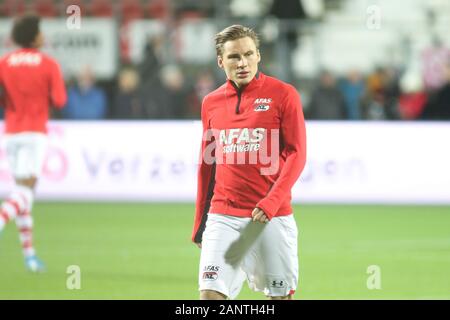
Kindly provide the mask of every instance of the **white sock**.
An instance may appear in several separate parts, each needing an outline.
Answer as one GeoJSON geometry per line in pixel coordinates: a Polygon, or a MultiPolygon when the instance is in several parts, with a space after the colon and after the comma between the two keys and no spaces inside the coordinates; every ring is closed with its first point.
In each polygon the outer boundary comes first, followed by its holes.
{"type": "Polygon", "coordinates": [[[33,219],[30,213],[28,212],[17,216],[16,221],[16,225],[18,229],[19,233],[19,237],[24,257],[35,256],[35,250],[33,246],[33,219]]]}
{"type": "Polygon", "coordinates": [[[17,216],[25,211],[32,204],[33,200],[33,191],[29,188],[23,186],[17,185],[11,193],[9,197],[3,202],[0,208],[0,232],[10,220],[14,220],[17,216]]]}
{"type": "Polygon", "coordinates": [[[31,213],[34,199],[34,195],[32,189],[26,187],[20,186],[19,192],[25,200],[25,208],[17,215],[16,220],[16,225],[19,232],[19,238],[22,248],[23,253],[25,257],[34,256],[35,254],[35,250],[33,246],[33,219],[31,213]]]}

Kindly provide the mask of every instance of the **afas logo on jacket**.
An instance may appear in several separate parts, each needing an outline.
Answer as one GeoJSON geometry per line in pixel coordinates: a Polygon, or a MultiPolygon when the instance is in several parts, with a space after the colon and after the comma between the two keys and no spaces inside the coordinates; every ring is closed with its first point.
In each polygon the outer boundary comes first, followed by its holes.
{"type": "Polygon", "coordinates": [[[257,98],[256,100],[255,98],[254,104],[269,104],[273,101],[272,100],[271,98],[257,98]]]}
{"type": "Polygon", "coordinates": [[[270,98],[258,98],[256,99],[255,99],[254,103],[256,106],[254,109],[254,111],[258,112],[267,111],[270,109],[270,104],[272,101],[272,99],[270,98]]]}
{"type": "Polygon", "coordinates": [[[264,136],[266,129],[264,128],[235,128],[231,129],[220,130],[219,135],[219,140],[221,145],[229,145],[234,143],[238,144],[245,143],[256,143],[261,142],[264,136]]]}
{"type": "Polygon", "coordinates": [[[222,151],[225,155],[227,153],[242,152],[252,152],[260,150],[260,143],[264,138],[266,130],[265,128],[237,128],[233,129],[220,130],[219,137],[220,144],[224,146],[222,151]]]}

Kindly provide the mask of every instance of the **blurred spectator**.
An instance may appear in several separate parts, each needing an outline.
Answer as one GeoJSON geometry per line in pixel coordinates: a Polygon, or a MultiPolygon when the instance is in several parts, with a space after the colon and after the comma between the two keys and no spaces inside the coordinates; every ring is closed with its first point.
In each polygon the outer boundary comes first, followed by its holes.
{"type": "Polygon", "coordinates": [[[353,70],[348,73],[346,78],[341,81],[339,87],[344,97],[346,105],[346,110],[347,118],[351,120],[357,120],[361,119],[361,100],[364,94],[365,90],[365,86],[364,81],[361,75],[357,70],[353,70]]]}
{"type": "Polygon", "coordinates": [[[188,105],[187,116],[189,118],[196,118],[196,119],[200,118],[201,112],[201,107],[203,99],[208,93],[213,91],[217,86],[213,73],[209,70],[205,70],[200,72],[196,79],[194,87],[192,92],[189,97],[189,101],[188,105]]]}
{"type": "Polygon", "coordinates": [[[82,69],[77,78],[77,83],[68,89],[68,101],[66,107],[62,109],[63,118],[76,120],[99,119],[105,119],[107,112],[107,103],[104,91],[95,85],[94,77],[90,67],[88,65],[82,69]]]}
{"type": "Polygon", "coordinates": [[[400,119],[399,107],[398,103],[400,95],[400,74],[399,70],[394,67],[385,67],[384,88],[384,99],[386,118],[389,120],[396,120],[400,119]]]}
{"type": "Polygon", "coordinates": [[[400,84],[402,93],[399,99],[399,110],[401,118],[405,120],[411,120],[416,119],[422,114],[424,106],[427,101],[427,95],[423,89],[423,82],[419,73],[411,72],[407,72],[402,78],[400,84]]]}
{"type": "Polygon", "coordinates": [[[337,87],[335,78],[329,71],[323,71],[320,76],[320,81],[319,85],[313,93],[311,99],[310,104],[307,110],[307,114],[308,118],[318,120],[341,120],[346,119],[346,107],[344,97],[337,87]]]}
{"type": "Polygon", "coordinates": [[[144,58],[142,62],[139,67],[141,82],[146,86],[154,86],[159,80],[159,76],[162,65],[161,60],[162,51],[164,43],[164,39],[163,35],[158,34],[148,38],[144,50],[144,58]]]}
{"type": "Polygon", "coordinates": [[[294,78],[293,69],[292,54],[295,50],[298,44],[299,30],[298,22],[306,18],[306,14],[300,0],[273,0],[269,13],[279,19],[279,32],[278,39],[276,42],[276,53],[277,59],[280,65],[280,69],[279,76],[284,80],[288,82],[292,82],[294,78]]]}
{"type": "Polygon", "coordinates": [[[367,81],[367,88],[362,107],[362,114],[364,119],[373,120],[393,120],[399,118],[398,109],[398,103],[397,103],[399,95],[398,74],[394,69],[390,68],[378,67],[375,72],[369,75],[367,81]]]}
{"type": "Polygon", "coordinates": [[[147,116],[144,108],[144,104],[139,89],[140,80],[137,72],[134,68],[126,67],[119,72],[118,81],[118,90],[114,98],[113,107],[113,118],[120,119],[145,119],[147,116]]]}
{"type": "MultiPolygon", "coordinates": [[[[288,23],[292,23],[294,21],[304,20],[307,16],[302,3],[300,0],[273,0],[272,6],[269,11],[272,15],[279,19],[284,20],[288,23]]],[[[290,49],[296,48],[298,37],[298,28],[294,27],[288,27],[286,24],[284,31],[282,27],[282,32],[284,32],[288,41],[290,49]]]]}
{"type": "Polygon", "coordinates": [[[305,11],[303,7],[302,1],[298,0],[274,0],[270,9],[270,13],[280,19],[305,19],[307,16],[305,11]]]}
{"type": "Polygon", "coordinates": [[[183,74],[178,66],[174,65],[166,65],[161,69],[160,76],[161,83],[156,83],[150,87],[145,87],[143,91],[143,95],[146,105],[145,109],[149,117],[153,119],[175,119],[184,118],[186,114],[188,92],[183,74]]]}
{"type": "Polygon", "coordinates": [[[429,120],[450,120],[450,62],[444,68],[446,79],[446,83],[437,91],[435,95],[431,97],[425,107],[422,115],[422,119],[429,120]]]}
{"type": "Polygon", "coordinates": [[[422,65],[423,77],[426,90],[432,92],[437,90],[442,87],[446,83],[445,66],[450,59],[450,49],[444,46],[438,38],[434,38],[432,47],[425,49],[422,53],[422,65]]]}

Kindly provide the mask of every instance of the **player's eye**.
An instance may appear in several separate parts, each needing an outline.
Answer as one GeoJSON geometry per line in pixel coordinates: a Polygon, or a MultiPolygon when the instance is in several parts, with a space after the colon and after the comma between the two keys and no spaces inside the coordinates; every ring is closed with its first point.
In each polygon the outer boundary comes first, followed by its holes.
{"type": "Polygon", "coordinates": [[[232,56],[227,57],[231,60],[237,61],[240,60],[240,56],[236,55],[232,55],[232,56]]]}

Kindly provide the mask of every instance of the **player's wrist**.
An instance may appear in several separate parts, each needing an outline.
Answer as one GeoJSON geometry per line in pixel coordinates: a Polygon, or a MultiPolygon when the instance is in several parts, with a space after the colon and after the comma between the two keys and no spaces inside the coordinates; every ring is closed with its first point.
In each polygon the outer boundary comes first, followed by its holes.
{"type": "Polygon", "coordinates": [[[270,221],[274,215],[271,213],[275,211],[271,210],[271,209],[270,205],[267,204],[267,200],[263,199],[256,205],[256,208],[258,208],[263,211],[266,216],[270,221]]]}

